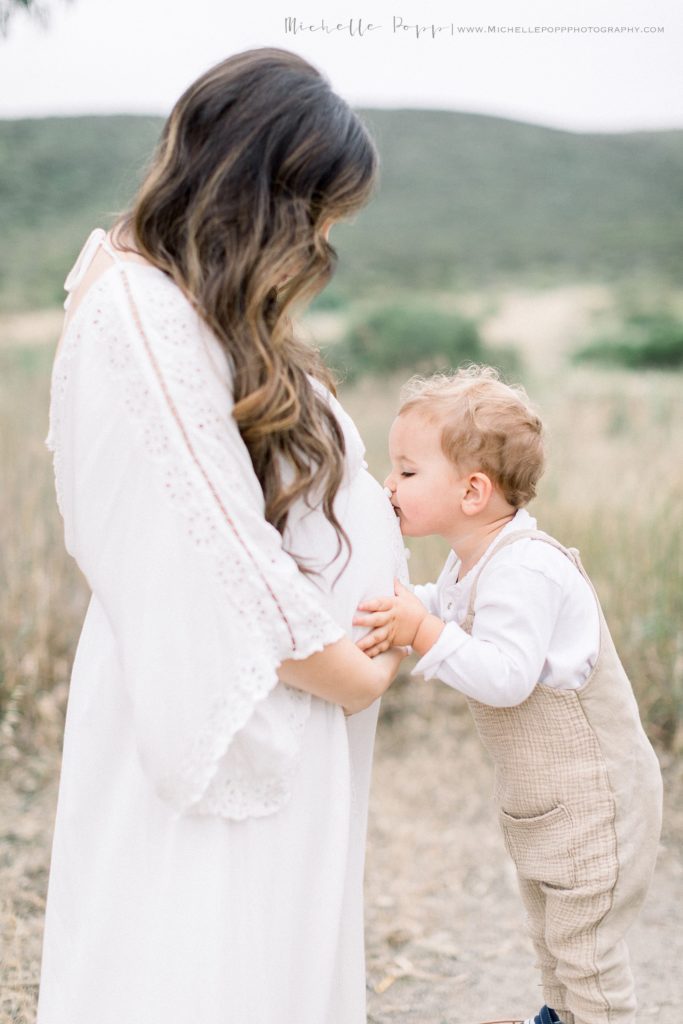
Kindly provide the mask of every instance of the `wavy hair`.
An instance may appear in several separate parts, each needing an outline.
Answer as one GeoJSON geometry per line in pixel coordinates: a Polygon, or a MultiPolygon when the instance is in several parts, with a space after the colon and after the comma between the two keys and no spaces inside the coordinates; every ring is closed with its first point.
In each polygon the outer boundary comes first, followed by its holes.
{"type": "Polygon", "coordinates": [[[266,518],[283,534],[291,507],[301,497],[310,505],[317,501],[338,535],[337,555],[349,541],[334,512],[334,499],[343,478],[345,445],[341,429],[325,398],[312,386],[309,375],[323,382],[334,394],[334,382],[316,350],[296,338],[289,312],[322,290],[333,274],[338,256],[324,235],[328,224],[355,214],[368,201],[377,176],[378,154],[365,126],[316,69],[299,56],[283,49],[261,48],[236,54],[207,71],[182,94],[167,120],[150,167],[130,210],[115,224],[114,239],[119,248],[133,248],[177,282],[220,341],[229,360],[233,377],[234,415],[264,493],[266,518]]]}

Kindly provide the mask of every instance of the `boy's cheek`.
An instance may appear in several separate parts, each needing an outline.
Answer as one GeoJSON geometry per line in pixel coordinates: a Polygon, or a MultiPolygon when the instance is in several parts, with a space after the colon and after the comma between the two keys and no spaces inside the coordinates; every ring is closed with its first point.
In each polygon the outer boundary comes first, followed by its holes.
{"type": "Polygon", "coordinates": [[[415,533],[405,522],[402,517],[399,522],[401,534],[406,537],[419,536],[419,533],[415,533]]]}

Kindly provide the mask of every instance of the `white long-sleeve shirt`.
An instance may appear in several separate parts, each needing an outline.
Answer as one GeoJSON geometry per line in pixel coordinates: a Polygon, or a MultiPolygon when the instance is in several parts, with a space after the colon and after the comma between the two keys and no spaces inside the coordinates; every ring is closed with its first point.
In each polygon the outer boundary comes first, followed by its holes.
{"type": "Polygon", "coordinates": [[[514,706],[526,700],[538,682],[562,689],[579,688],[586,680],[597,658],[600,638],[599,618],[595,594],[572,562],[562,552],[548,544],[527,537],[505,547],[484,567],[478,584],[472,635],[467,634],[460,626],[466,614],[472,584],[491,549],[507,535],[520,530],[537,529],[536,520],[522,508],[495,538],[477,564],[458,582],[459,560],[452,551],[436,583],[414,586],[413,591],[430,612],[447,622],[434,646],[420,659],[412,674],[440,680],[480,702],[499,707],[514,706]]]}

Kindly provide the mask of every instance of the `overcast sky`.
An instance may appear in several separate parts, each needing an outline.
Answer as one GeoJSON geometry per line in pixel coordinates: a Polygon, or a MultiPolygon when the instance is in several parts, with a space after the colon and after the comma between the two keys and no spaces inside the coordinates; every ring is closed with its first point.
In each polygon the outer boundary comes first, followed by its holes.
{"type": "Polygon", "coordinates": [[[43,30],[21,13],[13,17],[8,38],[0,40],[0,117],[116,112],[167,113],[178,95],[202,70],[231,53],[251,46],[274,45],[299,51],[327,74],[336,90],[356,106],[446,108],[495,114],[575,130],[625,130],[645,128],[683,128],[683,3],[679,0],[358,0],[293,0],[287,3],[264,0],[43,0],[51,12],[49,29],[43,30]],[[295,19],[299,32],[286,31],[286,18],[295,19]],[[480,25],[484,31],[458,31],[480,25]],[[328,32],[318,28],[324,18],[328,32]]]}

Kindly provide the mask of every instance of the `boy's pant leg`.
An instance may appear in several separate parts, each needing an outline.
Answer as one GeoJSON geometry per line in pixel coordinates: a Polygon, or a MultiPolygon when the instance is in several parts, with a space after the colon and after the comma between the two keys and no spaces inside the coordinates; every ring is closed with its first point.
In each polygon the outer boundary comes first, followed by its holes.
{"type": "Polygon", "coordinates": [[[573,889],[557,888],[541,883],[545,899],[545,941],[551,955],[555,957],[557,980],[567,989],[567,1001],[577,1024],[636,1024],[636,999],[625,935],[635,920],[645,900],[655,865],[659,838],[658,809],[654,800],[649,822],[645,812],[636,821],[617,821],[617,847],[610,850],[607,843],[583,844],[583,857],[575,855],[577,878],[573,889]]]}
{"type": "Polygon", "coordinates": [[[541,973],[543,1000],[546,1004],[556,1010],[564,1024],[574,1024],[574,1016],[568,1008],[567,988],[560,982],[557,973],[557,959],[550,951],[546,942],[546,897],[541,884],[518,876],[518,883],[522,899],[527,915],[527,927],[535,949],[538,967],[541,973]]]}
{"type": "Polygon", "coordinates": [[[585,887],[567,890],[543,886],[546,898],[546,923],[545,940],[551,955],[556,959],[556,977],[567,993],[566,1001],[574,1016],[575,1024],[635,1024],[635,992],[624,933],[635,915],[635,909],[628,913],[614,901],[615,892],[598,893],[585,891],[585,887]]]}

